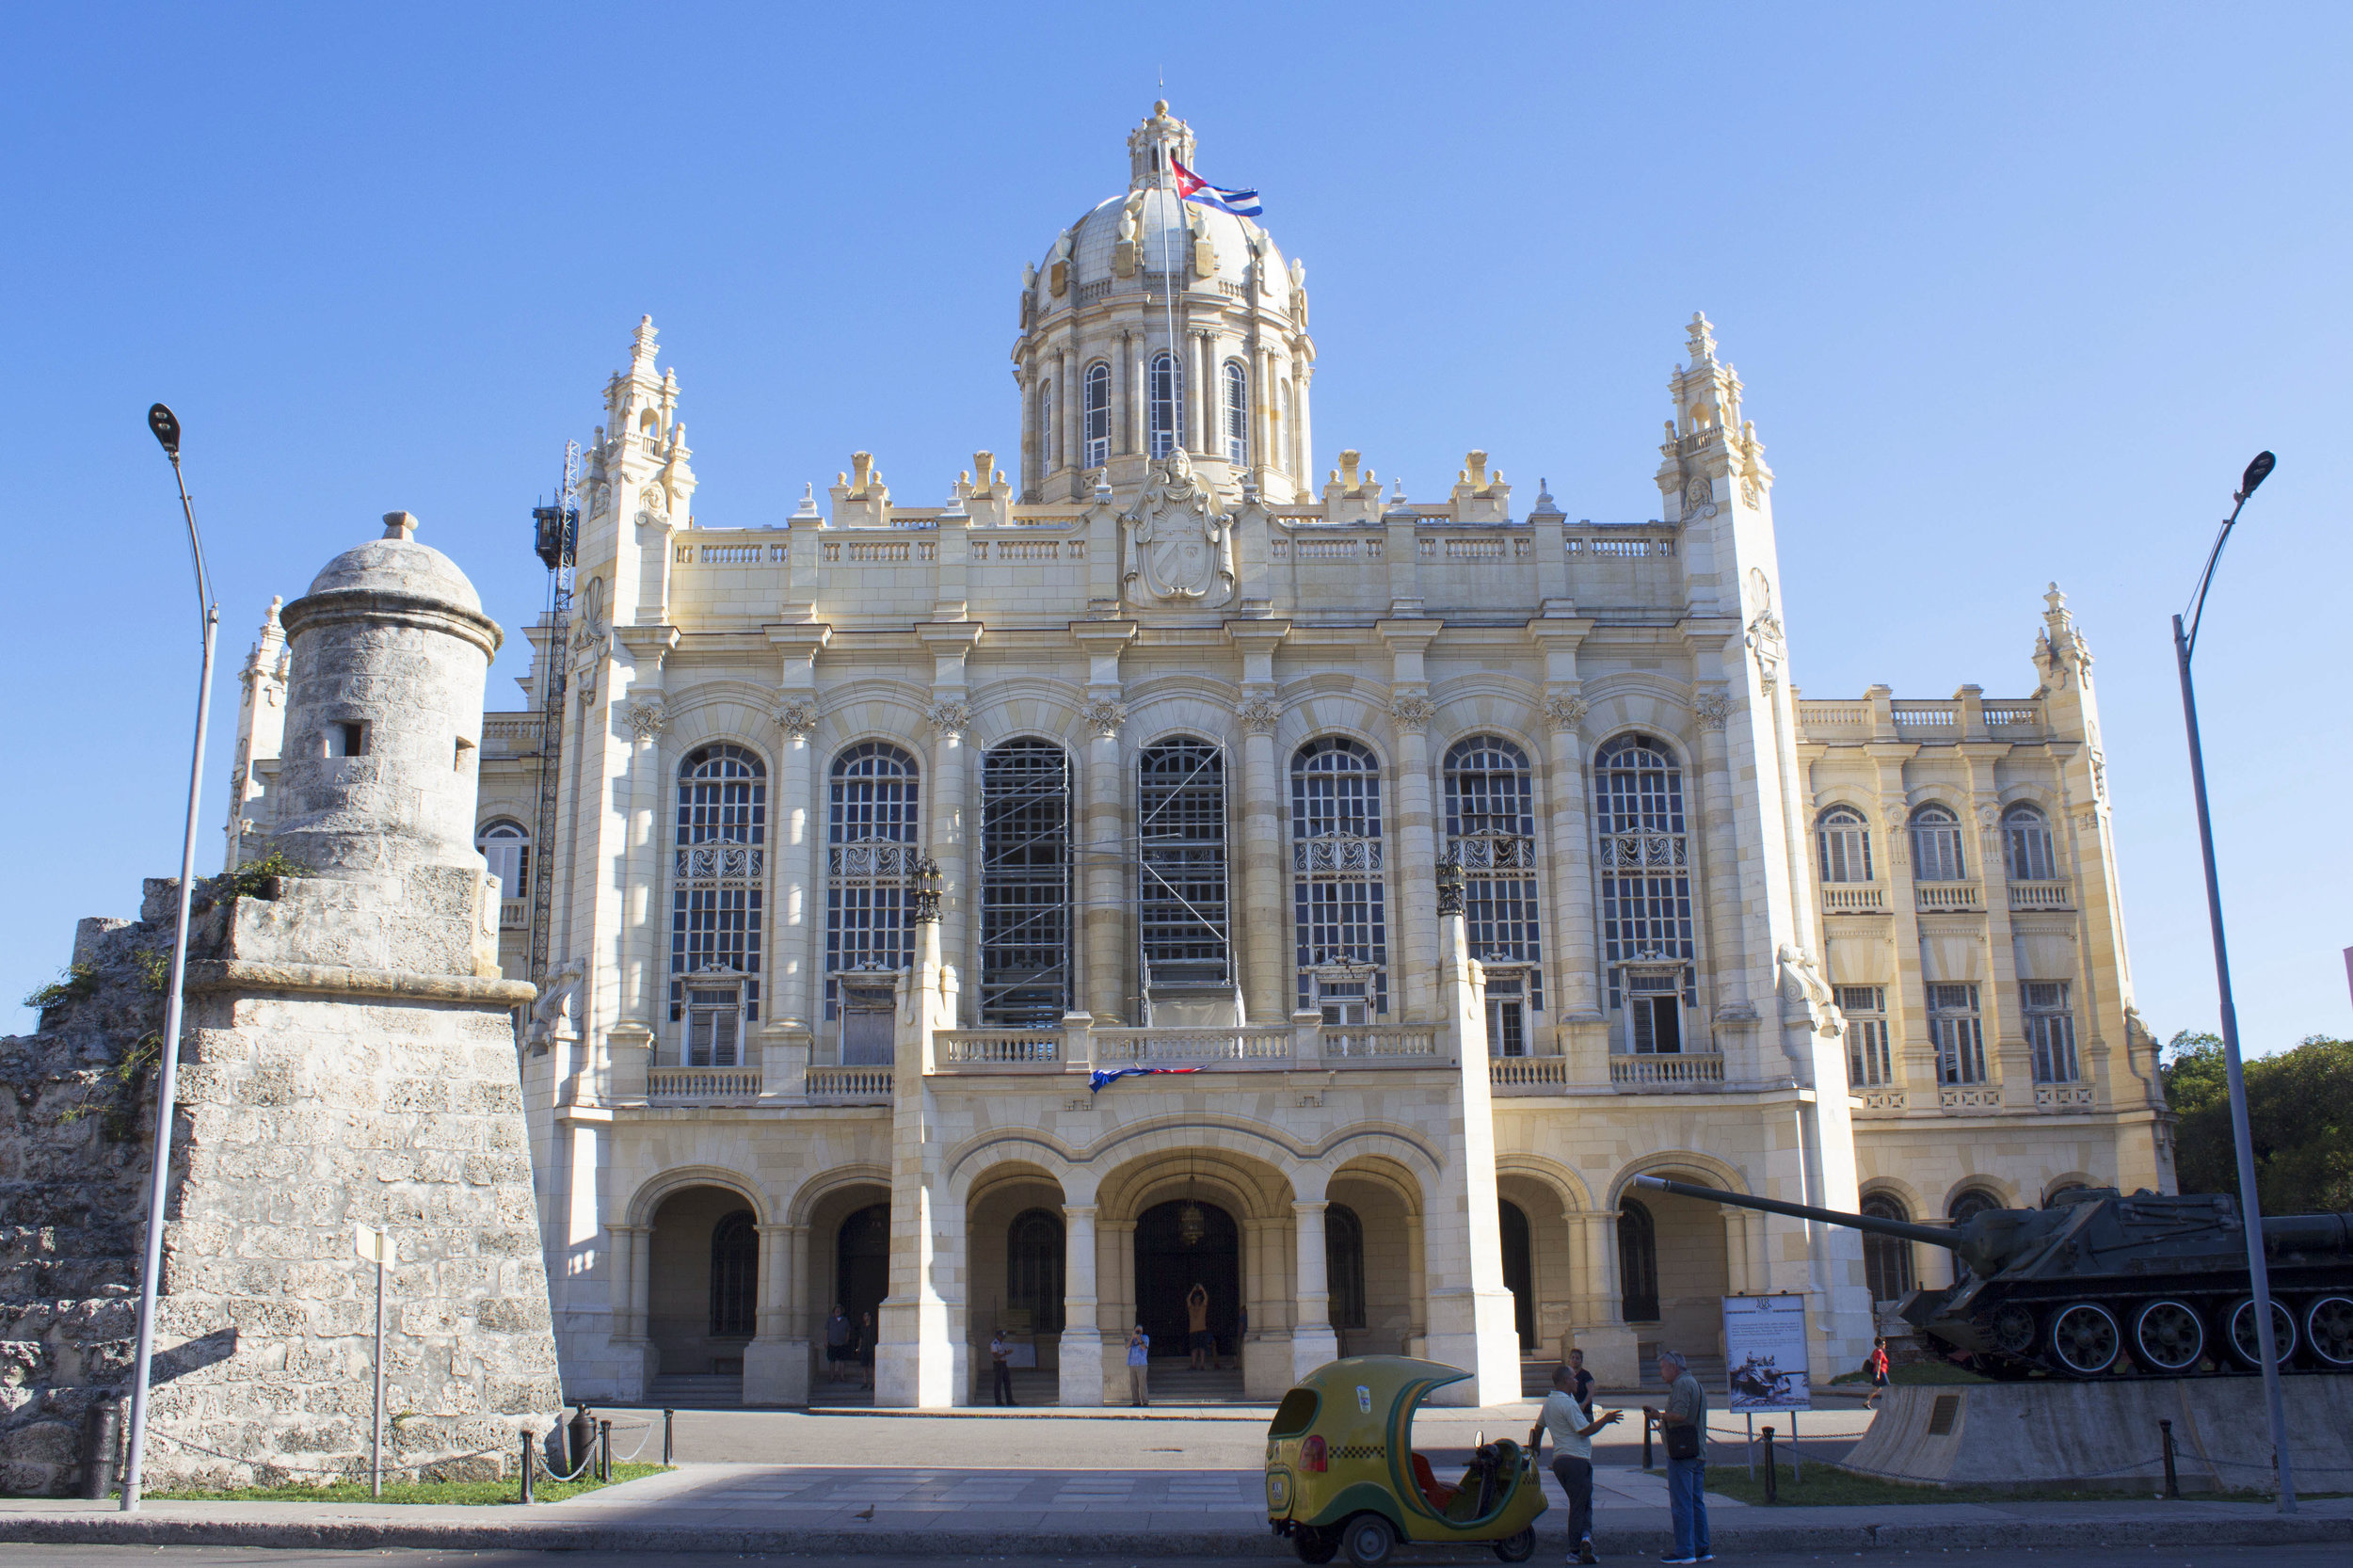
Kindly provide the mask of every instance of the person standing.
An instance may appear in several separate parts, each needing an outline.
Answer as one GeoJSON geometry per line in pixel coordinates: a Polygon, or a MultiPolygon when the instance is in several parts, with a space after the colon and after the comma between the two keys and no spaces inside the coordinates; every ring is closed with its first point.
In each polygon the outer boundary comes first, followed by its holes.
{"type": "Polygon", "coordinates": [[[861,1376],[860,1388],[870,1391],[874,1388],[874,1372],[877,1336],[873,1314],[870,1311],[861,1313],[856,1339],[857,1360],[861,1376]]]}
{"type": "Polygon", "coordinates": [[[1874,1346],[1867,1362],[1873,1390],[1865,1401],[1865,1408],[1875,1410],[1879,1400],[1889,1384],[1890,1361],[1885,1337],[1880,1336],[1875,1338],[1874,1346]]]}
{"type": "Polygon", "coordinates": [[[1584,1367],[1584,1352],[1580,1349],[1571,1349],[1568,1353],[1568,1368],[1574,1380],[1574,1395],[1578,1404],[1590,1406],[1593,1377],[1584,1367]]]}
{"type": "Polygon", "coordinates": [[[1209,1325],[1209,1298],[1204,1286],[1196,1281],[1186,1297],[1189,1334],[1190,1366],[1193,1369],[1210,1368],[1214,1364],[1215,1337],[1209,1325]]]}
{"type": "Polygon", "coordinates": [[[837,1384],[845,1381],[848,1375],[846,1366],[853,1354],[854,1325],[841,1304],[837,1303],[825,1325],[825,1341],[828,1381],[837,1384]]]}
{"type": "Polygon", "coordinates": [[[1644,1416],[1660,1429],[1667,1453],[1667,1479],[1675,1537],[1673,1553],[1660,1560],[1673,1565],[1713,1560],[1705,1496],[1705,1451],[1706,1405],[1704,1391],[1678,1351],[1661,1349],[1657,1362],[1660,1381],[1670,1388],[1665,1409],[1643,1406],[1644,1416]]]}
{"type": "Polygon", "coordinates": [[[1551,1388],[1529,1438],[1530,1456],[1540,1456],[1544,1437],[1549,1432],[1556,1448],[1552,1472],[1568,1498],[1571,1560],[1583,1565],[1596,1562],[1593,1543],[1593,1487],[1592,1439],[1594,1434],[1622,1418],[1624,1412],[1613,1411],[1595,1418],[1587,1401],[1576,1391],[1574,1369],[1562,1365],[1554,1369],[1551,1388]]]}
{"type": "Polygon", "coordinates": [[[1142,1324],[1138,1322],[1127,1341],[1127,1357],[1131,1406],[1148,1406],[1148,1355],[1150,1340],[1142,1324]]]}
{"type": "Polygon", "coordinates": [[[993,1374],[993,1395],[996,1405],[1008,1408],[1016,1403],[1013,1394],[1009,1362],[1010,1347],[1004,1331],[1000,1327],[993,1335],[989,1347],[993,1374]]]}

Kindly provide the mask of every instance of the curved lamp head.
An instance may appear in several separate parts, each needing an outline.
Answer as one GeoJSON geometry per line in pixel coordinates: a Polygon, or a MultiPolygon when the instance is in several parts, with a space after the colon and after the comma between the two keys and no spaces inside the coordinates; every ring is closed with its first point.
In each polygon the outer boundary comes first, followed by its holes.
{"type": "Polygon", "coordinates": [[[2269,450],[2258,453],[2244,471],[2241,488],[2233,498],[2241,503],[2252,494],[2276,466],[2276,458],[2269,450]]]}
{"type": "Polygon", "coordinates": [[[173,412],[165,405],[159,402],[151,407],[147,418],[149,426],[168,456],[176,460],[179,455],[181,440],[181,427],[173,412]]]}

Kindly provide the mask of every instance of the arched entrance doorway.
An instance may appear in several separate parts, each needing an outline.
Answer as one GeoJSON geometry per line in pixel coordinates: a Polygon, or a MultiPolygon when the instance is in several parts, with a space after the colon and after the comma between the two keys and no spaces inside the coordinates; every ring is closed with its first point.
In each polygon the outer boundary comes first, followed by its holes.
{"type": "Polygon", "coordinates": [[[1513,1298],[1515,1329],[1522,1353],[1532,1351],[1536,1343],[1532,1258],[1529,1224],[1526,1213],[1514,1203],[1505,1200],[1498,1203],[1503,1280],[1513,1298]]]}
{"type": "Polygon", "coordinates": [[[889,1239],[889,1206],[886,1201],[863,1208],[844,1218],[836,1236],[835,1299],[845,1307],[853,1325],[865,1325],[870,1313],[878,1326],[880,1304],[888,1291],[889,1239]]]}
{"type": "Polygon", "coordinates": [[[1220,1356],[1238,1354],[1241,1276],[1239,1226],[1225,1208],[1188,1198],[1158,1204],[1140,1215],[1134,1234],[1135,1288],[1138,1320],[1151,1337],[1154,1356],[1187,1354],[1189,1323],[1185,1299],[1196,1282],[1208,1292],[1209,1331],[1217,1336],[1220,1356]]]}
{"type": "Polygon", "coordinates": [[[745,1348],[754,1335],[759,1241],[754,1218],[742,1193],[715,1186],[694,1186],[670,1193],[653,1212],[648,1250],[648,1334],[658,1353],[658,1376],[741,1377],[745,1348]]]}

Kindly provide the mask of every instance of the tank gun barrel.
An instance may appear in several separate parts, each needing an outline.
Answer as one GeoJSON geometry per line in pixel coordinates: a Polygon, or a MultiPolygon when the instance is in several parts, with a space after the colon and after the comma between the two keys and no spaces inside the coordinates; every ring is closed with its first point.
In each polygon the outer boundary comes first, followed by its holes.
{"type": "Polygon", "coordinates": [[[1853,1214],[1812,1206],[1753,1196],[1649,1176],[1637,1176],[1634,1184],[1681,1195],[1804,1219],[1925,1243],[1950,1250],[1958,1250],[1963,1239],[1958,1232],[1872,1216],[1853,1214]]]}

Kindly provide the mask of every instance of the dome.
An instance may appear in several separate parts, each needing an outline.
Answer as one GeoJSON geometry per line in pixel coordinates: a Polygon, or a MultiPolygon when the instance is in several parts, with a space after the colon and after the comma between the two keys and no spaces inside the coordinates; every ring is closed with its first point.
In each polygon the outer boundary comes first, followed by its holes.
{"type": "Polygon", "coordinates": [[[312,582],[308,596],[352,590],[391,592],[452,605],[480,616],[482,608],[478,594],[465,574],[444,553],[414,541],[415,520],[407,513],[387,514],[385,537],[352,548],[332,559],[312,582]]]}

